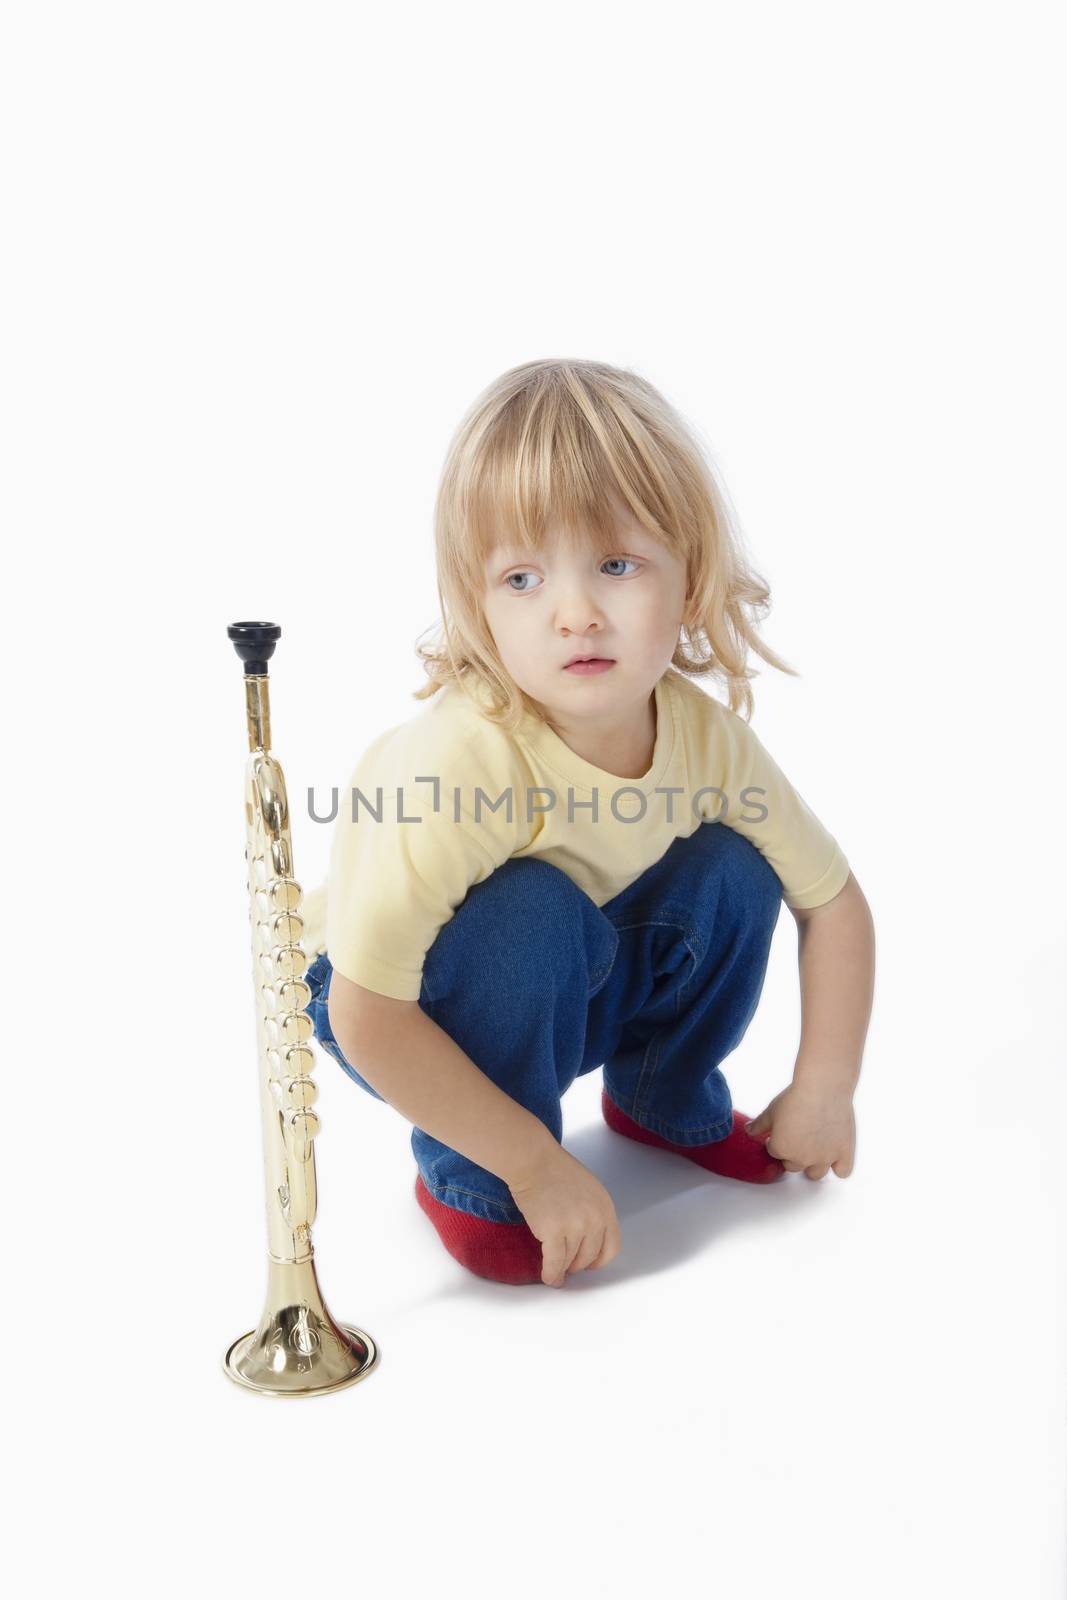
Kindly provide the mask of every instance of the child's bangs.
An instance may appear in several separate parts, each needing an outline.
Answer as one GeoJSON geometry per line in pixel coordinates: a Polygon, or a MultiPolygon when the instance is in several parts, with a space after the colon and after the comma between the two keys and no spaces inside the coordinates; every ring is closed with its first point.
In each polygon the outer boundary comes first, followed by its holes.
{"type": "Polygon", "coordinates": [[[505,429],[483,441],[484,455],[470,462],[465,494],[466,530],[474,558],[482,565],[498,546],[530,553],[541,551],[552,532],[570,546],[589,541],[602,560],[626,546],[625,531],[619,527],[619,517],[635,519],[650,536],[665,544],[672,542],[651,508],[652,495],[631,484],[628,496],[619,469],[582,418],[566,418],[569,427],[560,427],[561,417],[554,427],[528,428],[521,442],[509,440],[505,429]],[[631,509],[630,500],[636,498],[638,509],[631,509]]]}

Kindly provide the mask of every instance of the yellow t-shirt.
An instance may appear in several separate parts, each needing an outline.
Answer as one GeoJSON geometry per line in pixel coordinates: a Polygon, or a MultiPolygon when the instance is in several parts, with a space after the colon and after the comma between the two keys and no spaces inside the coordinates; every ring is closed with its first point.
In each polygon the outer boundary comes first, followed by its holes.
{"type": "Polygon", "coordinates": [[[600,907],[612,899],[663,856],[675,837],[689,837],[704,820],[718,820],[748,837],[775,869],[789,908],[812,909],[834,898],[849,877],[849,865],[840,847],[782,773],[747,722],[672,667],[655,686],[656,738],[650,771],[632,780],[602,771],[573,752],[547,724],[529,712],[513,735],[491,722],[479,710],[480,687],[472,685],[473,697],[451,683],[410,720],[381,734],[364,752],[338,799],[327,881],[305,898],[305,949],[328,952],[334,969],[369,990],[399,999],[418,1000],[426,952],[471,888],[509,858],[540,857],[561,869],[600,907]]]}

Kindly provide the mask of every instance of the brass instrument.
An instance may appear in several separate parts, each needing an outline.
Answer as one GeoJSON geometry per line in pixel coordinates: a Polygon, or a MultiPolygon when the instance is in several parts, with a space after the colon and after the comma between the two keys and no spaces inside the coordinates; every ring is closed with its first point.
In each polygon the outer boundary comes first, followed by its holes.
{"type": "Polygon", "coordinates": [[[282,629],[265,622],[239,622],[228,626],[228,635],[244,665],[249,750],[245,787],[246,846],[267,1198],[268,1276],[266,1303],[258,1327],[235,1341],[227,1351],[223,1367],[232,1380],[262,1394],[303,1397],[330,1392],[366,1377],[378,1361],[378,1347],[363,1330],[335,1322],[323,1300],[315,1271],[311,1229],[316,1213],[316,1175],[313,1139],[321,1124],[312,1107],[318,1092],[311,1078],[313,1022],[306,1010],[312,991],[303,978],[309,963],[302,945],[301,886],[294,880],[287,794],[281,766],[270,753],[270,721],[267,665],[282,629]]]}

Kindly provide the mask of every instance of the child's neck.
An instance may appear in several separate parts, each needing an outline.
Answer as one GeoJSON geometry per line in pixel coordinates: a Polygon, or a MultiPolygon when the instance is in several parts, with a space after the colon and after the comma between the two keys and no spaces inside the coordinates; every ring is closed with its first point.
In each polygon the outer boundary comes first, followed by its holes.
{"type": "Polygon", "coordinates": [[[652,765],[657,733],[656,699],[653,691],[641,714],[626,713],[612,724],[564,723],[554,716],[548,718],[549,724],[573,753],[612,776],[633,779],[646,777],[652,765]]]}

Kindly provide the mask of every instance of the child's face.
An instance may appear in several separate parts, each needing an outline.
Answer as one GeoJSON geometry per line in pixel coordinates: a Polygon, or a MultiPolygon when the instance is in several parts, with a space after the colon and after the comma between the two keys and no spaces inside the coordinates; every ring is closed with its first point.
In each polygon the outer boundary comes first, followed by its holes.
{"type": "Polygon", "coordinates": [[[590,543],[571,550],[556,536],[534,557],[502,545],[495,549],[485,567],[484,605],[487,621],[505,669],[526,694],[563,720],[616,721],[620,712],[645,706],[653,687],[666,670],[677,646],[686,603],[686,564],[649,537],[620,506],[615,525],[618,530],[618,554],[599,559],[590,543]],[[591,674],[567,669],[568,661],[583,655],[610,658],[614,664],[591,674]]]}

